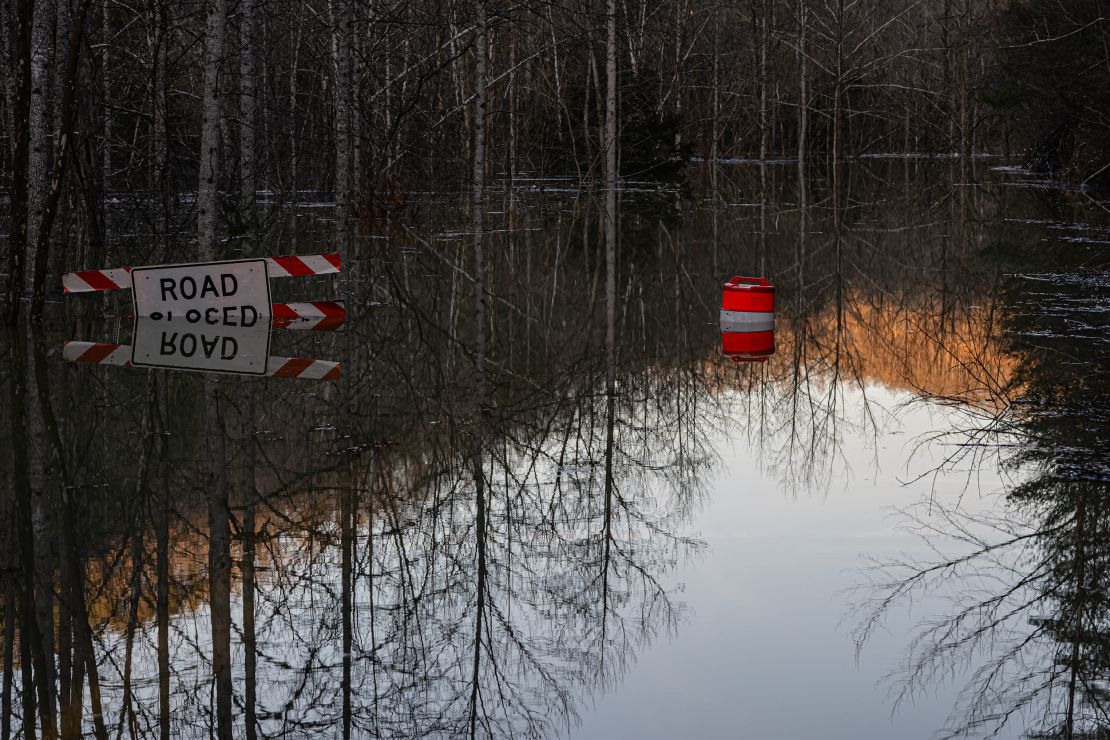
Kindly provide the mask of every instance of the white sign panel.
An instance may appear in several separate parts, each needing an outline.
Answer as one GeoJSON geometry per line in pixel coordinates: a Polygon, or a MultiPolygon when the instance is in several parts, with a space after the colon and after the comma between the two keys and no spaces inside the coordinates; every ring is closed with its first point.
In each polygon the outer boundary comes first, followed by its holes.
{"type": "Polygon", "coordinates": [[[172,320],[138,317],[136,321],[132,347],[131,365],[138,367],[165,368],[239,374],[266,375],[271,332],[269,322],[259,322],[249,326],[234,324],[209,324],[202,322],[192,322],[176,317],[172,320]]]}
{"type": "Polygon", "coordinates": [[[184,320],[198,328],[205,326],[252,326],[258,321],[271,315],[270,293],[265,259],[257,259],[135,268],[131,271],[132,291],[136,316],[169,321],[184,320]]]}

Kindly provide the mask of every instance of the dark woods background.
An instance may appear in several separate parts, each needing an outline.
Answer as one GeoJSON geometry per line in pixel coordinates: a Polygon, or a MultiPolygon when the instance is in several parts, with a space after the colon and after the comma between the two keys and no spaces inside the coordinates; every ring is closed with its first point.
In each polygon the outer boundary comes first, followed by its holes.
{"type": "Polygon", "coordinates": [[[870,153],[1029,154],[1029,165],[1097,183],[1110,160],[1104,143],[1110,111],[1107,4],[1101,0],[798,0],[547,2],[388,0],[224,0],[196,1],[3,0],[0,11],[0,53],[4,67],[1,162],[7,194],[7,304],[11,315],[29,298],[38,308],[63,271],[114,265],[112,215],[129,214],[121,230],[142,235],[150,257],[212,256],[215,234],[265,226],[267,216],[307,191],[337,203],[338,237],[366,229],[367,222],[413,209],[416,190],[458,191],[464,182],[480,192],[489,176],[517,184],[525,177],[564,175],[586,182],[603,178],[606,110],[615,109],[620,178],[636,180],[678,177],[688,157],[805,157],[822,163],[870,153]]]}

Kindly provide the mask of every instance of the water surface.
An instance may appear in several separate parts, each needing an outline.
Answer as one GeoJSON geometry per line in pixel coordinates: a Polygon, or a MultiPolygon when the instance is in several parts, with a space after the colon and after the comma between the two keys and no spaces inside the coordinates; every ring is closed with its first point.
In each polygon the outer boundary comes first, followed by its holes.
{"type": "MultiPolygon", "coordinates": [[[[1107,730],[1106,570],[1107,216],[1097,200],[980,164],[973,182],[958,182],[951,161],[912,160],[853,164],[836,178],[813,175],[802,192],[793,165],[730,164],[679,189],[637,186],[621,193],[617,245],[609,252],[595,196],[542,178],[493,193],[480,251],[454,198],[425,194],[418,216],[361,234],[343,277],[273,283],[276,300],[346,299],[349,317],[335,332],[278,327],[240,340],[256,355],[338,363],[338,380],[200,373],[66,361],[66,339],[139,347],[161,337],[121,316],[126,296],[69,299],[42,324],[4,335],[4,509],[5,707],[14,734],[48,705],[66,732],[204,737],[227,711],[241,736],[538,737],[929,737],[950,734],[1073,736],[1107,730]],[[721,284],[734,274],[766,276],[776,285],[775,353],[761,362],[735,362],[721,350],[721,284]]],[[[289,203],[263,236],[227,242],[234,256],[328,251],[329,208],[289,203]]],[[[120,226],[120,249],[142,254],[142,238],[120,226]]]]}

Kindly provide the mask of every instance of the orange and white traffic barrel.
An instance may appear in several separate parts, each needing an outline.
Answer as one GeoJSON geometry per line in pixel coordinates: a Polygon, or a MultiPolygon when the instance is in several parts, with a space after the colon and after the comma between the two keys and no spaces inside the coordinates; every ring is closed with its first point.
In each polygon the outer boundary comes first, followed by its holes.
{"type": "Polygon", "coordinates": [[[765,278],[753,278],[736,276],[723,286],[722,295],[720,331],[723,353],[734,362],[764,362],[775,353],[775,316],[774,311],[775,289],[765,278]]]}

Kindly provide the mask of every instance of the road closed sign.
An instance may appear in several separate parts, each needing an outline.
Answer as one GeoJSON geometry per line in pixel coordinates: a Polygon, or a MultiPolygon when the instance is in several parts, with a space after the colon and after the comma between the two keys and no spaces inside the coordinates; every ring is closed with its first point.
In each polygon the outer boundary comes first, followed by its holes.
{"type": "Polygon", "coordinates": [[[262,319],[269,319],[271,312],[269,284],[265,259],[230,261],[133,268],[130,272],[135,312],[137,317],[160,321],[183,322],[196,328],[249,328],[262,319]]]}

